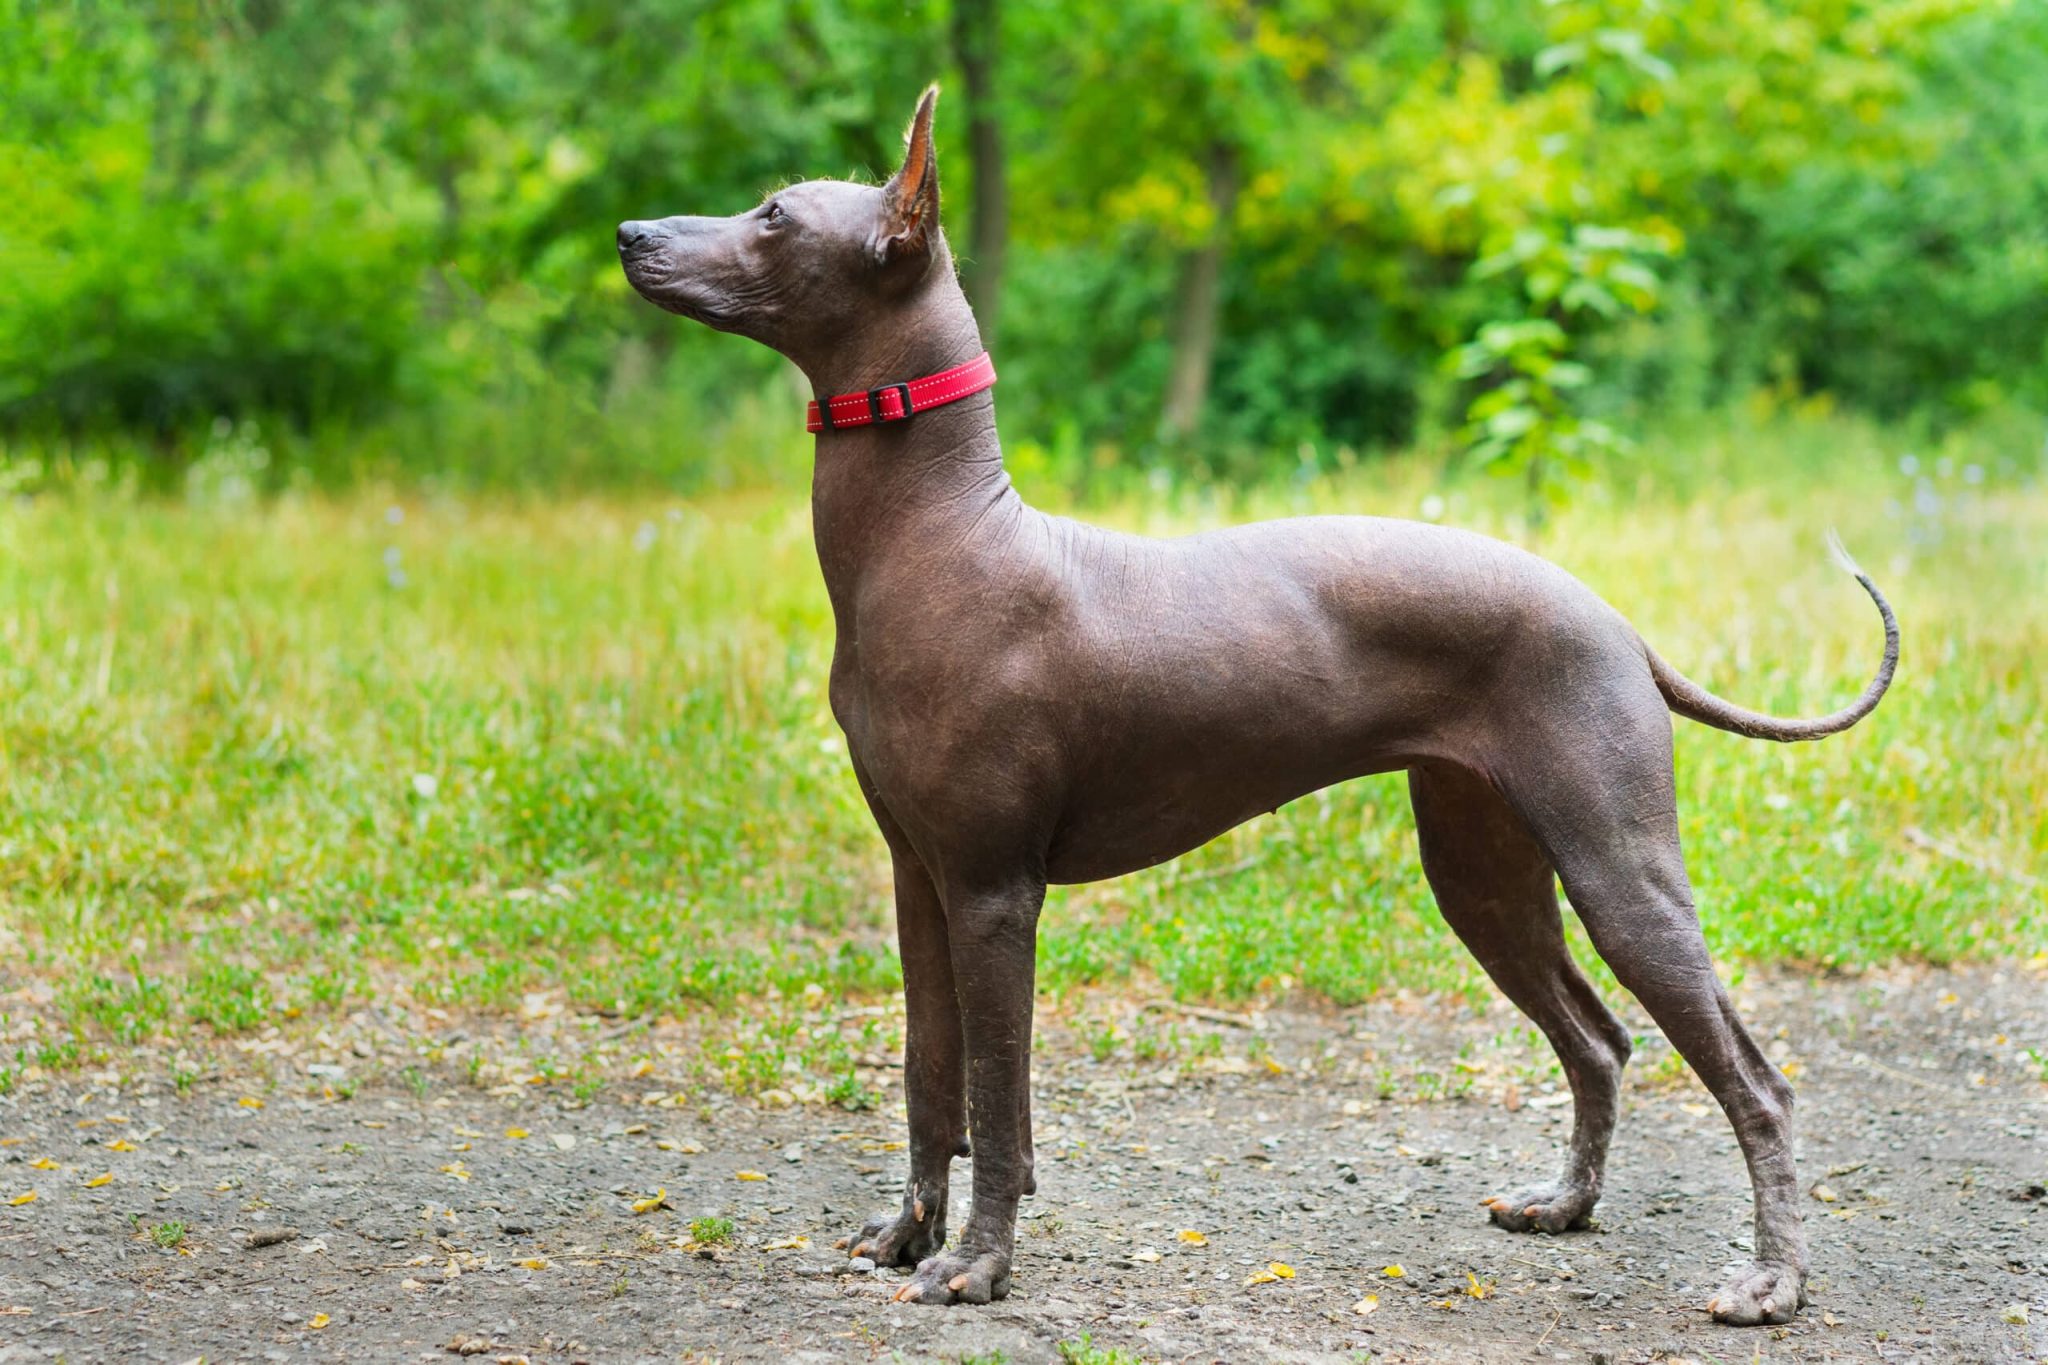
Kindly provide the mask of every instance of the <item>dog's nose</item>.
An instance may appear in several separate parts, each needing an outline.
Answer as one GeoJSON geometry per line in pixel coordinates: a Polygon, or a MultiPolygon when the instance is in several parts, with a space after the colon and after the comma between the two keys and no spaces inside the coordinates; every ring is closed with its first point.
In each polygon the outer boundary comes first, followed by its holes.
{"type": "Polygon", "coordinates": [[[641,221],[627,221],[620,224],[617,234],[618,249],[623,252],[637,248],[653,234],[649,224],[641,221]]]}

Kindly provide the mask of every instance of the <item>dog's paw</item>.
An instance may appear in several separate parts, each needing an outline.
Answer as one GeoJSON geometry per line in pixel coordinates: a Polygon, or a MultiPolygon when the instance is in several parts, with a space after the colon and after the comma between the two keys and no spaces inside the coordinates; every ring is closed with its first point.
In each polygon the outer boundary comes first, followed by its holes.
{"type": "Polygon", "coordinates": [[[841,1240],[837,1245],[852,1258],[867,1257],[881,1267],[911,1267],[933,1255],[943,1244],[945,1236],[944,1208],[929,1208],[918,1202],[891,1217],[879,1217],[868,1221],[857,1235],[841,1240]]]}
{"type": "Polygon", "coordinates": [[[984,1304],[1006,1297],[1011,1287],[1011,1264],[1008,1255],[993,1252],[976,1255],[947,1252],[922,1261],[912,1278],[895,1293],[895,1301],[942,1305],[955,1303],[984,1304]]]}
{"type": "Polygon", "coordinates": [[[1804,1289],[1804,1274],[1796,1268],[1782,1263],[1765,1262],[1743,1267],[1706,1305],[1716,1322],[1732,1325],[1747,1326],[1788,1323],[1807,1301],[1804,1289]]]}
{"type": "Polygon", "coordinates": [[[1553,1234],[1587,1226],[1598,1197],[1596,1192],[1582,1187],[1558,1184],[1547,1184],[1507,1196],[1496,1195],[1482,1201],[1495,1224],[1510,1231],[1541,1231],[1553,1234]]]}

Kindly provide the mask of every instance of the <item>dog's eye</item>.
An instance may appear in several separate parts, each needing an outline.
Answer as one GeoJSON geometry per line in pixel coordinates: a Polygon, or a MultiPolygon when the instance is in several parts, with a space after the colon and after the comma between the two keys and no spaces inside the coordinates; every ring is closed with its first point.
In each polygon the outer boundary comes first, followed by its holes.
{"type": "Polygon", "coordinates": [[[785,223],[787,216],[779,201],[772,201],[767,207],[765,215],[766,225],[780,227],[785,223]]]}

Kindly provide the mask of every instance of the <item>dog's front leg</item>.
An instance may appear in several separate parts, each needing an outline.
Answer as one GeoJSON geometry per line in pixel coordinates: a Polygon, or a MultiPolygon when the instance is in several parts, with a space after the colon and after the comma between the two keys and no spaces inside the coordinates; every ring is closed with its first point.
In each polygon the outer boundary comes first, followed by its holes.
{"type": "Polygon", "coordinates": [[[1035,982],[1035,934],[1044,893],[1043,881],[1035,878],[996,890],[966,892],[947,898],[947,926],[967,1059],[967,1106],[973,1146],[973,1204],[957,1245],[922,1262],[897,1298],[928,1303],[984,1303],[1007,1296],[1010,1288],[1018,1201],[1035,1190],[1030,1124],[1029,1069],[1035,982]]]}
{"type": "Polygon", "coordinates": [[[943,907],[927,871],[906,848],[894,853],[895,896],[900,956],[904,973],[907,1022],[904,1072],[909,1125],[910,1173],[901,1210],[894,1216],[869,1221],[857,1236],[841,1243],[852,1257],[870,1257],[882,1266],[914,1266],[943,1248],[946,1235],[950,1165],[955,1155],[966,1155],[965,1066],[960,1013],[943,907]]]}

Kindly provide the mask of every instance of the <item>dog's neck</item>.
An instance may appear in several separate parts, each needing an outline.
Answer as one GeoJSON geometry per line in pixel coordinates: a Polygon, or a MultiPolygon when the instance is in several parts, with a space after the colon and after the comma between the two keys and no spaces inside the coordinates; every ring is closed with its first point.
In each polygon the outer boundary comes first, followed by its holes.
{"type": "MultiPolygon", "coordinates": [[[[843,633],[861,581],[874,565],[895,554],[959,549],[971,529],[988,529],[991,511],[1024,509],[1003,467],[990,391],[917,414],[908,421],[819,433],[816,439],[812,501],[814,533],[822,571],[843,633]]],[[[830,360],[804,367],[819,397],[916,379],[971,360],[983,350],[973,315],[947,261],[940,261],[918,304],[838,349],[830,360]]]]}

